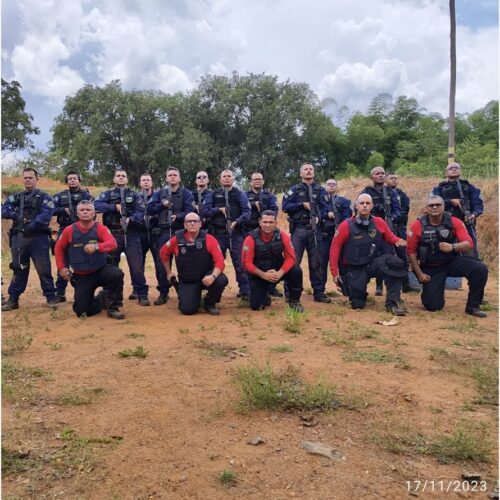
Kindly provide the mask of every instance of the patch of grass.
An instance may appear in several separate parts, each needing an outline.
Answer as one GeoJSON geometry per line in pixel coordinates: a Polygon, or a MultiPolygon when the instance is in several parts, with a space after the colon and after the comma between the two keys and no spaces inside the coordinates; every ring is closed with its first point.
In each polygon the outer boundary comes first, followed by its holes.
{"type": "Polygon", "coordinates": [[[180,328],[179,331],[179,333],[184,334],[188,334],[190,332],[189,328],[180,328]]]}
{"type": "Polygon", "coordinates": [[[213,357],[228,357],[232,352],[237,350],[245,352],[246,348],[245,347],[241,348],[227,344],[223,343],[209,342],[206,338],[202,338],[204,339],[199,340],[194,343],[195,347],[203,350],[209,355],[213,357]]]}
{"type": "Polygon", "coordinates": [[[475,383],[480,396],[473,401],[475,404],[494,405],[498,406],[498,396],[499,376],[497,363],[493,355],[485,359],[467,358],[463,358],[444,349],[432,348],[430,359],[439,362],[444,368],[457,375],[470,377],[475,383]]]}
{"type": "Polygon", "coordinates": [[[479,325],[477,320],[473,318],[462,318],[457,322],[452,324],[451,326],[442,327],[447,330],[451,330],[458,333],[467,334],[471,334],[481,332],[485,332],[489,331],[488,329],[483,327],[479,325]]]}
{"type": "Polygon", "coordinates": [[[424,435],[420,432],[416,432],[414,428],[408,425],[402,425],[399,423],[390,422],[385,424],[382,432],[374,432],[371,437],[372,441],[381,448],[396,454],[410,454],[414,453],[421,454],[428,454],[428,444],[424,435]]]}
{"type": "Polygon", "coordinates": [[[260,409],[293,410],[291,409],[310,410],[315,409],[326,410],[338,406],[335,388],[319,377],[315,383],[307,383],[299,377],[299,369],[289,364],[283,371],[275,371],[269,361],[264,367],[252,366],[238,368],[235,373],[234,382],[239,387],[241,398],[239,404],[241,411],[260,409]]]}
{"type": "Polygon", "coordinates": [[[462,420],[457,423],[451,436],[443,436],[434,438],[429,448],[429,453],[434,456],[442,463],[449,463],[467,461],[485,462],[489,461],[489,457],[492,449],[490,436],[487,428],[485,424],[480,422],[469,420],[462,420]]]}
{"type": "Polygon", "coordinates": [[[106,392],[105,388],[98,387],[93,389],[84,389],[80,391],[72,391],[61,394],[56,400],[58,404],[63,405],[85,405],[89,404],[94,400],[96,396],[100,395],[106,392]]]}
{"type": "Polygon", "coordinates": [[[232,487],[236,485],[237,481],[237,475],[234,471],[228,470],[224,470],[218,475],[218,479],[224,487],[232,487]]]}
{"type": "Polygon", "coordinates": [[[231,317],[231,321],[236,323],[241,327],[247,327],[252,326],[252,322],[249,316],[250,315],[240,316],[235,315],[231,317]]]}
{"type": "Polygon", "coordinates": [[[416,454],[433,456],[441,463],[449,463],[470,461],[481,462],[488,462],[492,447],[489,433],[485,424],[470,420],[459,420],[450,436],[442,436],[436,435],[429,438],[419,431],[416,431],[414,426],[402,424],[398,422],[385,422],[382,432],[373,432],[371,438],[378,446],[394,453],[411,455],[416,454]]]}
{"type": "Polygon", "coordinates": [[[330,329],[322,330],[320,334],[321,340],[323,344],[327,346],[338,345],[349,346],[353,346],[355,342],[355,338],[354,338],[348,334],[344,335],[338,328],[336,329],[330,329]]]}
{"type": "Polygon", "coordinates": [[[28,470],[35,466],[36,462],[29,452],[25,453],[10,449],[2,445],[1,450],[1,460],[2,464],[1,468],[2,474],[6,476],[23,472],[28,470]]]}
{"type": "Polygon", "coordinates": [[[496,311],[498,310],[498,306],[496,304],[492,303],[488,303],[486,304],[481,304],[480,307],[481,310],[486,312],[491,311],[496,311]]]}
{"type": "Polygon", "coordinates": [[[286,306],[284,312],[284,317],[283,324],[284,330],[288,332],[296,335],[302,333],[303,329],[303,323],[307,314],[296,311],[288,306],[286,306]]]}
{"type": "Polygon", "coordinates": [[[118,352],[118,356],[124,358],[134,357],[143,358],[147,357],[149,353],[149,351],[145,350],[143,346],[137,346],[134,350],[130,349],[127,349],[123,351],[118,352]]]}
{"type": "Polygon", "coordinates": [[[125,334],[126,337],[131,338],[138,338],[145,337],[145,335],[140,333],[133,332],[131,333],[125,334]]]}
{"type": "Polygon", "coordinates": [[[365,350],[358,350],[354,349],[348,351],[343,354],[342,358],[344,362],[378,363],[387,363],[397,361],[402,361],[404,360],[403,356],[376,349],[367,351],[365,350]]]}
{"type": "Polygon", "coordinates": [[[293,348],[291,345],[287,345],[286,344],[282,345],[279,345],[273,346],[269,348],[269,351],[274,352],[285,353],[289,352],[293,352],[293,348]]]}
{"type": "Polygon", "coordinates": [[[38,378],[39,378],[47,374],[43,370],[37,367],[27,367],[9,360],[4,359],[2,363],[2,379],[1,383],[2,391],[2,396],[11,401],[18,401],[22,399],[27,401],[31,399],[33,395],[33,381],[38,378]]]}
{"type": "Polygon", "coordinates": [[[31,336],[17,332],[14,332],[9,335],[6,335],[2,340],[2,356],[10,356],[21,352],[28,348],[31,344],[33,339],[31,336]]]}

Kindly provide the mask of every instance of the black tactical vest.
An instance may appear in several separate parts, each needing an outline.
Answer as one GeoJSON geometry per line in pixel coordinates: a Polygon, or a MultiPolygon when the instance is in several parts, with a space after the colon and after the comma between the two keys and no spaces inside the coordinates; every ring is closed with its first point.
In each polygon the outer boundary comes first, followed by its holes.
{"type": "Polygon", "coordinates": [[[212,256],[208,251],[206,247],[206,232],[201,229],[195,241],[191,242],[187,241],[184,236],[185,230],[180,230],[175,233],[177,240],[179,252],[176,258],[176,264],[180,280],[184,282],[197,282],[201,281],[203,277],[210,274],[214,267],[212,256]]]}
{"type": "Polygon", "coordinates": [[[57,221],[61,228],[64,228],[77,221],[76,211],[78,203],[84,199],[90,199],[90,197],[84,197],[84,191],[80,190],[76,191],[72,191],[68,189],[58,194],[59,201],[58,202],[58,206],[64,208],[70,208],[70,215],[65,214],[67,213],[57,215],[57,221]]]}
{"type": "Polygon", "coordinates": [[[271,269],[279,270],[282,266],[284,262],[284,258],[283,253],[284,247],[280,231],[279,229],[275,229],[271,241],[265,243],[260,236],[260,229],[255,229],[250,233],[255,242],[254,265],[262,271],[267,271],[271,269]]]}
{"type": "Polygon", "coordinates": [[[454,259],[457,255],[452,252],[447,253],[439,251],[439,242],[445,242],[453,244],[457,242],[452,223],[450,214],[444,211],[442,223],[437,226],[431,225],[427,214],[419,217],[422,227],[422,233],[417,252],[417,254],[421,264],[427,264],[433,266],[443,264],[454,259]]]}
{"type": "Polygon", "coordinates": [[[320,196],[321,188],[319,184],[314,183],[311,185],[312,191],[312,200],[309,199],[308,188],[306,184],[302,183],[297,185],[294,194],[294,201],[302,206],[293,214],[292,219],[295,225],[311,225],[311,215],[318,216],[321,220],[321,213],[318,205],[320,196]],[[311,212],[305,209],[301,204],[308,201],[311,205],[312,210],[311,212]]]}
{"type": "Polygon", "coordinates": [[[464,221],[465,217],[464,211],[471,211],[470,198],[470,183],[466,180],[460,179],[457,181],[444,181],[439,184],[440,191],[445,202],[445,203],[452,199],[460,199],[461,201],[462,208],[448,205],[446,208],[454,216],[464,221]],[[458,184],[459,183],[462,190],[462,196],[458,184]]]}
{"type": "Polygon", "coordinates": [[[332,219],[325,217],[322,222],[322,231],[330,236],[334,234],[336,226],[340,223],[341,213],[342,207],[337,195],[331,195],[325,192],[324,199],[327,206],[327,212],[334,212],[334,219],[332,219]]]}
{"type": "Polygon", "coordinates": [[[381,254],[382,250],[383,242],[381,233],[377,229],[373,220],[374,219],[370,219],[370,223],[366,226],[360,224],[351,219],[349,222],[349,237],[347,241],[343,246],[342,261],[345,265],[368,265],[373,259],[381,254]]]}
{"type": "MultiPolygon", "coordinates": [[[[40,211],[45,193],[37,189],[33,193],[21,192],[14,195],[13,206],[18,216],[17,220],[13,222],[12,232],[15,232],[19,230],[19,225],[21,217],[25,219],[24,226],[28,225],[30,223],[36,218],[40,211]],[[24,203],[23,212],[21,215],[21,197],[24,197],[24,203]]],[[[40,233],[45,232],[49,232],[49,225],[47,224],[36,230],[40,233]]]]}
{"type": "Polygon", "coordinates": [[[98,243],[97,224],[94,224],[92,228],[86,233],[81,232],[78,228],[75,222],[72,227],[72,239],[68,251],[70,266],[77,272],[97,271],[106,265],[107,261],[107,253],[102,253],[97,251],[91,254],[87,254],[84,250],[84,246],[89,243],[98,243]]]}
{"type": "MultiPolygon", "coordinates": [[[[176,191],[171,193],[170,203],[171,201],[171,207],[167,208],[163,207],[158,217],[158,225],[163,229],[173,229],[178,230],[183,226],[183,222],[178,216],[183,212],[184,200],[184,188],[180,186],[176,191]],[[177,216],[175,221],[170,225],[168,221],[169,208],[171,215],[177,216]]],[[[160,198],[162,202],[169,198],[167,189],[163,188],[161,191],[160,198]]]]}
{"type": "MultiPolygon", "coordinates": [[[[234,221],[239,218],[241,214],[240,202],[239,194],[240,196],[241,191],[234,187],[228,191],[228,197],[230,214],[230,220],[234,221]]],[[[212,198],[213,200],[212,208],[220,208],[226,206],[224,191],[224,189],[218,189],[213,192],[212,198]]],[[[221,212],[217,212],[217,214],[212,217],[212,227],[220,231],[226,229],[226,219],[221,212]]],[[[239,226],[236,226],[236,231],[239,231],[239,226]]]]}
{"type": "MultiPolygon", "coordinates": [[[[112,212],[107,212],[103,214],[103,224],[108,227],[112,232],[122,232],[121,221],[121,216],[119,212],[114,211],[112,212]]],[[[124,214],[127,218],[131,216],[135,209],[135,192],[129,188],[125,188],[124,195],[125,205],[121,207],[124,212],[124,214]]],[[[114,205],[121,204],[120,188],[116,188],[110,191],[110,196],[107,202],[114,205]]],[[[127,230],[133,230],[132,221],[127,230]]]]}
{"type": "Polygon", "coordinates": [[[249,231],[255,229],[259,227],[259,220],[260,214],[265,210],[270,210],[271,193],[267,189],[263,189],[256,193],[252,190],[246,192],[247,197],[250,203],[259,202],[260,212],[255,206],[251,206],[250,220],[245,223],[246,227],[249,231]]]}
{"type": "Polygon", "coordinates": [[[372,198],[373,203],[373,207],[371,211],[371,215],[383,218],[383,219],[390,218],[392,214],[392,193],[391,189],[386,186],[383,187],[382,191],[379,191],[372,186],[368,186],[364,189],[364,193],[369,194],[372,198]]]}

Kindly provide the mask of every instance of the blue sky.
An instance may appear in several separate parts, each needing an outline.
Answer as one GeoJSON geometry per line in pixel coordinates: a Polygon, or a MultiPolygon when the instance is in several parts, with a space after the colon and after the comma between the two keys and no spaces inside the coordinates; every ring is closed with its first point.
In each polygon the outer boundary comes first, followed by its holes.
{"type": "MultiPolygon", "coordinates": [[[[372,98],[382,92],[416,98],[422,107],[446,115],[448,108],[449,71],[449,24],[447,0],[308,0],[254,0],[250,3],[243,0],[18,0],[2,2],[2,78],[9,80],[16,79],[21,83],[28,110],[42,133],[34,139],[38,147],[46,148],[54,118],[61,112],[65,97],[73,94],[86,83],[103,85],[114,79],[120,79],[124,89],[157,89],[166,92],[185,91],[194,87],[204,73],[229,74],[233,71],[275,74],[284,79],[307,82],[320,98],[333,97],[339,105],[347,105],[351,111],[364,111],[372,98]]],[[[498,98],[498,2],[491,0],[457,0],[457,113],[471,112],[498,98]]]]}

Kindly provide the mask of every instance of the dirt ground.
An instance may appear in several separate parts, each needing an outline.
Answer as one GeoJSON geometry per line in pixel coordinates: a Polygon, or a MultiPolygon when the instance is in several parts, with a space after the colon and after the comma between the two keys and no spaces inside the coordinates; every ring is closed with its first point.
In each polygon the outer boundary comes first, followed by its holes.
{"type": "MultiPolygon", "coordinates": [[[[44,306],[36,274],[31,273],[29,288],[21,298],[19,310],[2,314],[3,390],[2,433],[3,498],[139,499],[298,498],[304,499],[403,498],[414,496],[421,498],[487,498],[497,485],[497,405],[483,396],[490,380],[477,375],[482,369],[496,372],[498,349],[498,275],[491,275],[486,292],[491,308],[487,319],[475,319],[463,314],[467,291],[448,291],[444,311],[432,314],[423,311],[418,294],[403,295],[410,315],[399,319],[397,326],[382,326],[375,322],[391,319],[370,284],[370,302],[364,311],[351,311],[329,283],[333,304],[314,304],[306,278],[303,304],[307,311],[300,334],[286,331],[283,299],[274,299],[272,307],[257,313],[239,305],[233,271],[229,265],[230,286],[224,294],[219,318],[201,312],[191,317],[179,315],[174,292],[167,305],[146,308],[125,300],[126,321],[110,320],[103,314],[80,321],[71,310],[72,290],[68,288],[68,302],[53,311],[44,306]],[[239,411],[240,392],[234,382],[237,367],[265,365],[268,361],[275,370],[296,366],[304,380],[311,383],[319,376],[335,386],[340,404],[325,412],[239,411]],[[462,428],[461,447],[489,447],[487,461],[455,459],[448,463],[431,451],[434,440],[452,435],[462,428]],[[328,444],[345,456],[340,461],[310,454],[301,445],[306,440],[328,444]],[[143,346],[148,356],[124,358],[117,353],[143,346]],[[478,474],[481,482],[476,487],[462,480],[462,473],[478,474]],[[225,486],[219,476],[231,477],[234,472],[235,484],[225,486]],[[255,446],[247,443],[259,435],[264,442],[255,446]]],[[[1,266],[6,283],[10,277],[6,253],[1,266]]],[[[148,257],[148,282],[154,284],[153,269],[148,257]]],[[[130,292],[130,278],[126,269],[125,298],[130,292]]]]}

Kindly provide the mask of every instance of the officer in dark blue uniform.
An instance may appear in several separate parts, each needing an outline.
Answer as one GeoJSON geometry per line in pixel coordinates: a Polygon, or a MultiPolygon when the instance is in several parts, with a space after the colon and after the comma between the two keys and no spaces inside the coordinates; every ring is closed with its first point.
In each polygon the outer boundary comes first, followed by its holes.
{"type": "Polygon", "coordinates": [[[54,207],[52,198],[46,193],[37,189],[38,173],[34,168],[26,168],[23,172],[23,179],[25,191],[9,196],[7,200],[2,206],[2,219],[10,219],[14,221],[9,233],[12,258],[11,268],[13,272],[13,276],[8,290],[9,298],[2,306],[2,311],[9,311],[19,308],[19,296],[25,291],[28,281],[30,265],[30,257],[33,262],[40,279],[41,288],[49,306],[54,308],[61,300],[57,296],[51,271],[49,225],[54,207]]]}
{"type": "Polygon", "coordinates": [[[336,194],[337,188],[337,182],[333,179],[327,179],[324,197],[327,212],[322,221],[322,236],[323,240],[322,245],[322,277],[325,288],[328,278],[328,267],[331,243],[336,229],[341,222],[352,217],[351,203],[349,199],[336,194]]]}
{"type": "Polygon", "coordinates": [[[110,253],[111,265],[119,266],[121,252],[125,253],[130,272],[133,289],[137,291],[139,306],[149,306],[148,293],[148,287],[144,274],[140,232],[144,224],[145,207],[142,198],[138,193],[127,187],[128,177],[125,170],[117,169],[113,180],[115,187],[102,193],[94,204],[96,212],[103,213],[103,224],[109,228],[118,245],[116,250],[110,253]]]}
{"type": "MultiPolygon", "coordinates": [[[[195,182],[197,189],[192,192],[194,200],[196,213],[201,217],[203,204],[208,193],[213,192],[208,188],[209,182],[209,178],[207,172],[203,171],[200,171],[196,173],[195,182]]],[[[204,230],[207,226],[207,221],[202,219],[202,227],[204,230]]]]}
{"type": "MultiPolygon", "coordinates": [[[[295,251],[297,262],[300,265],[305,250],[307,249],[310,280],[313,290],[315,302],[331,303],[331,299],[325,295],[325,284],[322,277],[322,242],[321,221],[326,217],[327,211],[325,200],[325,189],[314,181],[314,167],[310,164],[303,164],[300,169],[300,176],[303,183],[292,186],[283,198],[282,206],[283,210],[289,216],[291,240],[295,251]]],[[[285,292],[288,286],[285,282],[285,292]]]]}
{"type": "Polygon", "coordinates": [[[209,231],[218,241],[224,257],[229,249],[239,288],[239,296],[244,300],[249,300],[250,291],[247,274],[243,269],[241,258],[245,225],[250,217],[250,205],[246,194],[234,186],[234,173],[228,169],[221,172],[220,181],[222,187],[208,194],[203,205],[202,216],[209,221],[209,231]]]}
{"type": "MultiPolygon", "coordinates": [[[[54,203],[54,209],[53,214],[56,218],[59,226],[57,238],[59,238],[64,229],[78,220],[76,210],[78,203],[83,200],[93,201],[93,198],[87,189],[82,189],[81,182],[81,178],[79,173],[75,171],[68,171],[65,176],[65,181],[69,189],[60,192],[55,195],[53,199],[54,203]]],[[[59,275],[56,281],[56,293],[60,298],[61,302],[66,302],[65,294],[68,282],[59,275]]]]}
{"type": "MultiPolygon", "coordinates": [[[[372,197],[373,205],[371,215],[379,217],[385,220],[391,230],[394,231],[394,220],[401,216],[401,209],[397,194],[394,190],[385,184],[385,180],[386,174],[384,168],[380,166],[376,166],[371,170],[370,175],[373,182],[373,186],[367,186],[362,190],[360,194],[366,193],[372,197]]],[[[383,296],[383,282],[381,278],[376,278],[376,290],[375,295],[379,296],[383,296]]],[[[395,254],[392,247],[384,244],[384,253],[395,254]]]]}
{"type": "MultiPolygon", "coordinates": [[[[259,220],[262,213],[267,210],[272,210],[277,216],[279,208],[276,196],[267,189],[263,188],[264,182],[263,175],[257,171],[251,174],[250,183],[250,190],[245,192],[250,203],[251,209],[250,219],[246,224],[245,236],[259,227],[259,220]]],[[[269,285],[269,295],[276,297],[283,297],[283,294],[277,290],[275,282],[269,285]]]]}
{"type": "MultiPolygon", "coordinates": [[[[156,251],[156,243],[159,237],[160,231],[157,225],[157,217],[151,216],[147,214],[147,208],[152,198],[154,191],[152,178],[149,173],[143,173],[140,178],[139,185],[139,194],[141,197],[146,208],[144,219],[144,225],[139,228],[139,232],[141,243],[143,270],[145,270],[145,263],[148,250],[153,257],[157,282],[159,283],[159,272],[157,261],[155,257],[156,251]]],[[[137,300],[137,292],[134,287],[132,292],[129,296],[129,300],[137,300]]],[[[157,288],[159,291],[159,284],[157,288]]]]}
{"type": "Polygon", "coordinates": [[[167,303],[170,286],[164,267],[161,262],[159,253],[162,246],[174,235],[176,231],[183,229],[184,218],[186,214],[194,211],[194,201],[192,193],[186,188],[181,186],[181,179],[179,170],[174,167],[168,167],[166,174],[166,186],[154,193],[147,209],[149,215],[158,217],[158,226],[160,233],[155,250],[155,258],[158,271],[158,287],[160,294],[158,298],[154,301],[154,305],[161,305],[167,303]]]}
{"type": "Polygon", "coordinates": [[[446,168],[446,172],[447,180],[441,182],[438,186],[433,189],[433,194],[440,196],[445,200],[445,210],[464,222],[468,232],[472,239],[474,244],[474,253],[477,258],[478,254],[476,227],[476,220],[484,211],[484,205],[480,190],[468,181],[461,178],[461,165],[455,162],[451,162],[446,168]]]}
{"type": "MultiPolygon", "coordinates": [[[[410,208],[410,199],[404,191],[398,187],[398,175],[392,172],[388,172],[386,176],[385,184],[396,192],[401,209],[400,216],[393,219],[394,233],[401,238],[405,240],[407,239],[407,227],[410,208]]],[[[420,287],[415,286],[410,283],[409,274],[402,281],[402,293],[416,292],[420,292],[420,287]]],[[[404,247],[395,247],[396,255],[403,260],[407,269],[408,269],[408,256],[404,247]]]]}

